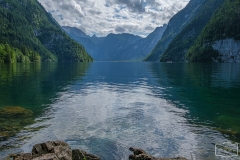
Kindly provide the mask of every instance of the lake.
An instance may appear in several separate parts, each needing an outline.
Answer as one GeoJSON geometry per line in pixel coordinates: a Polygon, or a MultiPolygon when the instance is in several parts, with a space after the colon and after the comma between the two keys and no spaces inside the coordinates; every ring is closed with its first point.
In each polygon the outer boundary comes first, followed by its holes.
{"type": "MultiPolygon", "coordinates": [[[[9,106],[18,106],[33,111],[33,120],[17,124],[14,118],[6,119],[1,119],[0,124],[6,128],[1,128],[1,134],[5,133],[7,128],[14,131],[8,138],[0,140],[0,159],[11,153],[22,152],[30,152],[34,144],[52,140],[64,140],[73,148],[79,148],[99,156],[104,160],[127,160],[129,154],[128,147],[135,147],[140,148],[157,157],[172,157],[181,156],[191,159],[221,159],[220,155],[229,156],[237,155],[235,146],[240,140],[240,64],[216,64],[166,63],[124,62],[96,62],[92,63],[52,63],[4,64],[0,65],[0,109],[9,106]],[[224,143],[229,146],[220,145],[224,143]]],[[[234,158],[239,159],[239,156],[234,158]]]]}

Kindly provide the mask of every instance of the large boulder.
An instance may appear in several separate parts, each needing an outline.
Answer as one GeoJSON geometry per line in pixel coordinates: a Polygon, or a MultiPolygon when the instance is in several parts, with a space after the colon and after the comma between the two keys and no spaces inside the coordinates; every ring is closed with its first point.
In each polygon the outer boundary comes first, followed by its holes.
{"type": "MultiPolygon", "coordinates": [[[[72,159],[72,151],[69,145],[66,143],[62,141],[58,141],[59,140],[55,141],[50,141],[43,143],[34,145],[32,151],[32,157],[35,158],[45,156],[47,155],[52,157],[54,154],[58,159],[63,160],[68,160],[72,159]]],[[[36,160],[38,160],[37,158],[36,160]]]]}

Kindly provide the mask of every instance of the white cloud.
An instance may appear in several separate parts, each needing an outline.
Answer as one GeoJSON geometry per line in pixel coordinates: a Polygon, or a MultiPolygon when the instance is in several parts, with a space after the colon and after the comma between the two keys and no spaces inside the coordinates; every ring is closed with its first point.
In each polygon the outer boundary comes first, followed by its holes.
{"type": "Polygon", "coordinates": [[[129,33],[141,35],[146,36],[151,32],[157,27],[161,26],[165,23],[168,23],[169,19],[180,10],[185,7],[189,0],[67,0],[51,0],[53,1],[45,0],[38,0],[45,8],[49,12],[50,12],[60,25],[64,26],[68,26],[75,27],[79,28],[87,34],[90,35],[96,34],[98,36],[105,36],[110,33],[129,33]]]}

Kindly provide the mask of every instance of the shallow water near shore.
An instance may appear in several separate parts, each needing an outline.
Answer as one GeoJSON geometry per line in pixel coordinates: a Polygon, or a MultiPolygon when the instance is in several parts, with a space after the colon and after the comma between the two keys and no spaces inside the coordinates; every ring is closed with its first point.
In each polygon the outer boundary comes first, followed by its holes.
{"type": "MultiPolygon", "coordinates": [[[[35,122],[22,125],[23,129],[5,141],[0,141],[0,158],[14,152],[30,152],[34,144],[50,140],[64,140],[73,148],[79,148],[100,156],[103,160],[115,160],[128,159],[129,152],[127,148],[132,147],[142,148],[152,155],[159,157],[172,157],[181,156],[191,159],[222,159],[215,156],[215,144],[220,144],[227,142],[234,144],[240,142],[240,64],[222,64],[146,63],[96,62],[92,63],[53,63],[0,65],[0,108],[7,106],[19,106],[31,110],[34,114],[35,122]]],[[[235,151],[224,153],[229,156],[234,155],[235,151]]]]}

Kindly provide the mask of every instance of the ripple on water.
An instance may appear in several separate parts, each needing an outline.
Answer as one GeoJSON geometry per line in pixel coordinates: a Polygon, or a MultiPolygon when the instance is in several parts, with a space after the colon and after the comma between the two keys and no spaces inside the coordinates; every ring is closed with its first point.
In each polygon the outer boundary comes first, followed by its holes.
{"type": "Polygon", "coordinates": [[[171,157],[181,155],[181,156],[190,157],[189,151],[193,151],[196,144],[197,144],[196,135],[191,132],[191,127],[185,125],[187,122],[183,116],[187,111],[177,108],[172,104],[152,93],[150,86],[135,86],[130,90],[122,89],[122,86],[105,84],[96,86],[93,83],[92,85],[73,87],[68,92],[63,92],[57,101],[51,107],[54,111],[51,119],[38,123],[42,125],[51,125],[45,128],[40,131],[33,133],[32,138],[25,140],[25,144],[21,147],[25,151],[29,151],[32,145],[39,142],[39,140],[43,141],[57,139],[69,141],[71,146],[75,148],[81,148],[99,155],[105,159],[126,159],[126,156],[129,155],[128,147],[132,146],[142,148],[154,155],[160,157],[171,157]]]}
{"type": "MultiPolygon", "coordinates": [[[[129,146],[141,148],[153,155],[159,157],[169,157],[182,156],[190,159],[195,156],[198,159],[214,159],[214,143],[224,143],[227,139],[219,132],[203,125],[191,123],[192,122],[198,121],[198,117],[189,116],[190,111],[178,98],[174,99],[175,92],[167,92],[175,88],[171,86],[162,87],[148,83],[149,79],[141,77],[130,78],[122,76],[122,79],[118,81],[118,75],[106,76],[100,76],[96,77],[94,74],[87,78],[90,80],[81,81],[76,78],[74,83],[69,85],[57,93],[57,98],[52,100],[53,103],[46,109],[44,114],[37,119],[37,123],[29,127],[35,127],[44,126],[38,131],[23,133],[19,133],[17,137],[11,138],[7,143],[15,143],[19,148],[11,150],[5,150],[1,155],[20,151],[29,152],[34,144],[45,141],[58,139],[68,142],[72,148],[80,148],[89,152],[100,156],[106,160],[115,160],[126,159],[130,153],[128,150],[129,146]],[[111,82],[101,82],[107,78],[111,78],[111,82]],[[173,101],[167,101],[165,97],[173,97],[173,101]],[[24,135],[28,139],[20,140],[24,135]],[[120,83],[125,80],[129,80],[125,83],[120,83]]],[[[165,80],[165,77],[160,79],[165,83],[172,84],[174,80],[165,80]]],[[[211,121],[204,121],[205,125],[211,123],[211,121]]],[[[177,88],[177,92],[183,94],[181,90],[177,88]]],[[[214,102],[211,98],[207,100],[214,102]]],[[[159,76],[154,77],[159,79],[159,76]]]]}

